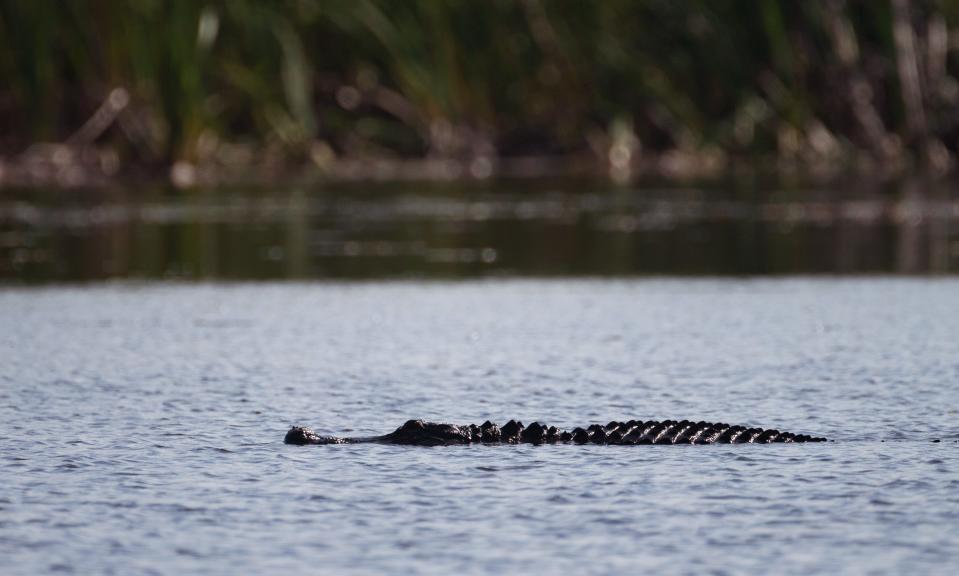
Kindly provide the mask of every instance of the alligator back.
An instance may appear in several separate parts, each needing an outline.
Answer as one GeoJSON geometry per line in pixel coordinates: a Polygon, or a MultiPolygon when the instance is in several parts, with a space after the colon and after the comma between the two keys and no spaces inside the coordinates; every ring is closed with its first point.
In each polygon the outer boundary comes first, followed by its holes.
{"type": "Polygon", "coordinates": [[[491,444],[506,443],[552,444],[557,443],[635,445],[685,444],[795,443],[824,442],[826,438],[767,429],[701,421],[651,420],[612,421],[605,425],[595,424],[566,431],[536,421],[525,427],[520,421],[511,420],[501,427],[489,421],[480,424],[459,425],[410,420],[392,432],[382,436],[358,438],[319,436],[309,428],[294,427],[285,435],[286,444],[333,444],[370,442],[406,445],[458,445],[478,443],[491,444]]]}

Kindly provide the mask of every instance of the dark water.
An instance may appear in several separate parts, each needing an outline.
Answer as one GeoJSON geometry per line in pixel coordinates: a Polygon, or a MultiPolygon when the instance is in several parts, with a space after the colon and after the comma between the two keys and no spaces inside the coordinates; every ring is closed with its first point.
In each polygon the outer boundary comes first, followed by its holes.
{"type": "Polygon", "coordinates": [[[0,290],[0,574],[465,573],[890,573],[955,574],[959,555],[959,283],[953,279],[794,279],[774,280],[496,280],[457,282],[126,284],[0,290]],[[396,447],[371,445],[294,447],[281,444],[290,423],[314,425],[321,433],[381,434],[413,416],[467,422],[540,419],[563,426],[631,417],[722,420],[827,436],[835,441],[817,445],[396,447]]]}
{"type": "Polygon", "coordinates": [[[425,277],[616,275],[763,275],[840,273],[938,273],[959,271],[959,187],[946,183],[869,184],[855,181],[824,187],[732,181],[692,187],[646,185],[622,187],[587,182],[462,184],[406,184],[177,191],[129,188],[104,191],[0,191],[0,281],[29,283],[127,278],[271,279],[425,277]]]}

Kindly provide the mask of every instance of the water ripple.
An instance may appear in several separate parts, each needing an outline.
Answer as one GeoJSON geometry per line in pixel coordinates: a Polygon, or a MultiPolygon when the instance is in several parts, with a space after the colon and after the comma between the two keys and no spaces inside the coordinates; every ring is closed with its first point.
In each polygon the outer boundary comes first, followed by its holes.
{"type": "Polygon", "coordinates": [[[619,573],[950,573],[959,560],[959,430],[956,426],[959,281],[811,279],[786,280],[498,281],[456,283],[113,285],[35,290],[0,289],[0,422],[0,569],[4,574],[67,573],[241,573],[316,570],[334,573],[619,573]],[[281,443],[289,424],[313,424],[320,433],[379,434],[411,417],[468,421],[541,420],[564,428],[613,419],[687,418],[725,421],[825,435],[836,441],[821,445],[653,446],[486,446],[421,449],[371,444],[295,448],[281,443]]]}

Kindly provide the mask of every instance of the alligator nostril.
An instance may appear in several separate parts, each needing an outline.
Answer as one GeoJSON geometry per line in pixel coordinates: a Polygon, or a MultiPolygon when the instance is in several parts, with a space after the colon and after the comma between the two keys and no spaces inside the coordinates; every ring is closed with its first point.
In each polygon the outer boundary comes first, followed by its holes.
{"type": "Polygon", "coordinates": [[[285,436],[284,441],[286,444],[297,445],[304,445],[321,443],[322,438],[309,428],[293,426],[285,436]]]}

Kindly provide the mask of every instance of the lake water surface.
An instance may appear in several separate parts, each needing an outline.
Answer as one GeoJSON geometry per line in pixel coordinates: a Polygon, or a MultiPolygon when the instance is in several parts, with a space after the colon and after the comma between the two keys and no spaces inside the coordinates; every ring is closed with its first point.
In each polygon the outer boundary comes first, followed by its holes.
{"type": "Polygon", "coordinates": [[[556,573],[955,573],[959,560],[959,285],[957,279],[800,278],[784,279],[561,279],[291,283],[120,283],[0,290],[0,571],[4,574],[460,573],[469,574],[556,573]],[[290,424],[312,425],[323,433],[375,434],[388,432],[410,417],[466,422],[536,419],[565,427],[632,417],[719,420],[828,436],[826,444],[691,446],[488,446],[421,448],[371,445],[292,447],[281,442],[290,424]]]}
{"type": "Polygon", "coordinates": [[[772,184],[747,180],[697,186],[661,185],[614,186],[607,183],[566,181],[419,184],[405,183],[178,190],[151,187],[98,190],[0,191],[0,283],[41,283],[123,279],[267,280],[425,278],[620,276],[652,275],[715,276],[822,274],[959,273],[959,186],[946,182],[886,184],[852,181],[827,187],[772,184]]]}
{"type": "Polygon", "coordinates": [[[402,184],[174,191],[161,189],[3,191],[0,195],[0,574],[163,574],[308,573],[335,574],[892,573],[955,574],[959,568],[959,278],[959,203],[956,188],[941,183],[786,187],[746,181],[703,187],[621,186],[569,182],[402,184]],[[472,423],[539,420],[565,428],[631,418],[724,421],[829,437],[826,444],[705,446],[488,446],[421,448],[372,445],[291,447],[281,442],[290,424],[308,425],[325,434],[368,435],[387,433],[411,417],[472,423]]]}

